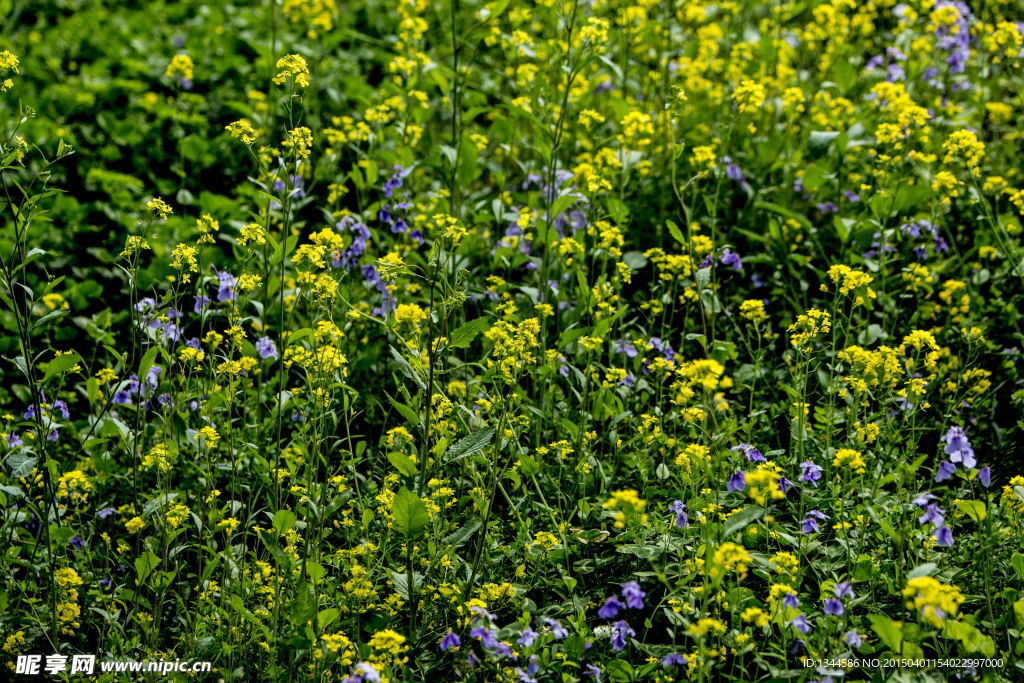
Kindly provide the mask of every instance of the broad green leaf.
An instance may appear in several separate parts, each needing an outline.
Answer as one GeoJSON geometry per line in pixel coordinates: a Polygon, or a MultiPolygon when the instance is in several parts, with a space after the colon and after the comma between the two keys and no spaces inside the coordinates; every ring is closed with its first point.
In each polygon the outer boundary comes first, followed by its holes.
{"type": "Polygon", "coordinates": [[[894,621],[882,615],[876,614],[868,614],[873,629],[883,643],[894,652],[899,653],[903,639],[903,622],[894,621]]]}
{"type": "Polygon", "coordinates": [[[468,347],[473,340],[482,332],[490,327],[490,323],[487,318],[481,317],[467,322],[459,326],[451,335],[449,345],[450,348],[463,348],[468,347]]]}
{"type": "Polygon", "coordinates": [[[756,506],[749,506],[738,512],[729,516],[725,522],[723,532],[723,539],[744,528],[751,523],[761,518],[764,514],[764,509],[756,506]]]}
{"type": "Polygon", "coordinates": [[[960,510],[974,521],[979,523],[985,519],[987,515],[985,503],[977,500],[957,500],[956,505],[960,510]]]}
{"type": "Polygon", "coordinates": [[[77,352],[71,351],[71,352],[57,356],[46,364],[44,380],[69,371],[72,367],[81,361],[81,358],[77,352]]]}
{"type": "Polygon", "coordinates": [[[409,457],[399,452],[390,452],[386,455],[388,459],[400,473],[406,476],[412,476],[416,474],[417,470],[416,466],[409,457]]]}
{"type": "Polygon", "coordinates": [[[445,463],[451,463],[470,456],[480,451],[490,443],[495,433],[493,426],[485,429],[477,431],[461,439],[453,444],[448,450],[445,456],[445,463]]]}
{"type": "Polygon", "coordinates": [[[152,572],[159,564],[160,560],[153,552],[146,550],[134,562],[137,575],[137,584],[143,585],[152,572]]]}
{"type": "Polygon", "coordinates": [[[295,526],[297,519],[295,513],[287,509],[283,509],[275,512],[273,519],[273,529],[278,536],[284,535],[295,526]]]}
{"type": "Polygon", "coordinates": [[[396,530],[408,537],[415,537],[420,533],[429,521],[429,516],[425,504],[418,496],[403,486],[393,500],[391,511],[396,530]]]}

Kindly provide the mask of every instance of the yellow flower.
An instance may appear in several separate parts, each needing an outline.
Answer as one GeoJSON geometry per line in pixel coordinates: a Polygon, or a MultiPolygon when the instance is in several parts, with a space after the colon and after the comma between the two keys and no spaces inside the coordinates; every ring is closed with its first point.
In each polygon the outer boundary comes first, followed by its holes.
{"type": "Polygon", "coordinates": [[[165,519],[172,528],[178,528],[183,521],[188,518],[191,511],[188,506],[181,504],[172,504],[165,514],[165,519]]]}
{"type": "Polygon", "coordinates": [[[182,54],[178,54],[173,57],[166,68],[165,72],[165,76],[169,78],[177,79],[181,81],[192,81],[194,74],[194,64],[192,59],[188,55],[182,54]]]}
{"type": "Polygon", "coordinates": [[[906,605],[907,609],[915,610],[927,621],[939,629],[947,618],[955,617],[961,604],[966,600],[957,587],[942,583],[929,575],[908,580],[906,586],[901,593],[907,598],[906,605]]]}
{"type": "Polygon", "coordinates": [[[796,321],[786,329],[790,336],[790,342],[793,347],[804,352],[810,352],[810,342],[820,335],[829,334],[831,327],[831,318],[828,312],[816,309],[809,309],[806,313],[798,316],[796,321]]]}
{"type": "Polygon", "coordinates": [[[183,347],[179,353],[179,360],[187,364],[191,364],[201,362],[205,357],[205,353],[198,349],[191,347],[183,347]]]}
{"type": "Polygon", "coordinates": [[[279,85],[284,83],[289,80],[293,80],[296,86],[302,88],[308,87],[310,83],[309,70],[305,59],[301,56],[297,54],[292,54],[282,57],[277,61],[276,66],[279,71],[272,81],[279,85]]]}
{"type": "Polygon", "coordinates": [[[247,245],[251,242],[255,244],[262,245],[266,243],[266,238],[263,230],[261,226],[255,223],[250,223],[245,225],[240,229],[240,233],[238,239],[238,243],[243,246],[247,245]]]}
{"type": "Polygon", "coordinates": [[[83,581],[74,568],[63,568],[58,570],[54,573],[56,582],[61,588],[66,588],[74,586],[82,585],[83,581]]]}
{"type": "Polygon", "coordinates": [[[413,304],[401,304],[395,309],[394,316],[395,320],[401,324],[417,325],[422,321],[426,319],[427,315],[420,306],[413,304]]]}
{"type": "Polygon", "coordinates": [[[233,139],[239,140],[249,146],[257,140],[257,135],[256,131],[248,119],[242,118],[226,126],[225,128],[233,139]]]}
{"type": "Polygon", "coordinates": [[[857,474],[864,474],[866,471],[865,463],[859,451],[851,449],[839,449],[836,453],[832,463],[833,467],[839,467],[844,466],[848,467],[857,474]]]}
{"type": "Polygon", "coordinates": [[[198,268],[197,260],[198,248],[184,243],[180,243],[172,250],[172,260],[170,265],[175,268],[184,268],[190,272],[197,272],[198,268]]]}
{"type": "Polygon", "coordinates": [[[757,607],[749,607],[744,610],[740,616],[743,621],[749,623],[753,623],[759,627],[765,627],[769,622],[769,615],[763,610],[757,607]]]}
{"type": "Polygon", "coordinates": [[[148,250],[151,248],[147,240],[142,237],[134,235],[127,236],[126,244],[123,250],[120,254],[121,257],[125,257],[133,255],[143,250],[148,250]]]}
{"type": "Polygon", "coordinates": [[[145,523],[141,517],[135,516],[126,522],[125,526],[129,533],[135,534],[141,531],[145,527],[145,523]]]}
{"type": "Polygon", "coordinates": [[[174,212],[173,211],[172,207],[159,197],[154,197],[145,204],[146,208],[154,218],[165,219],[174,212]]]}
{"type": "Polygon", "coordinates": [[[752,113],[758,111],[763,105],[766,98],[766,92],[765,87],[761,84],[745,78],[735,90],[733,96],[733,100],[736,104],[738,109],[741,113],[752,113]]]}
{"type": "Polygon", "coordinates": [[[695,623],[690,625],[687,630],[689,634],[695,637],[702,637],[710,632],[718,634],[724,633],[727,629],[726,625],[719,620],[711,618],[701,618],[695,623]]]}
{"type": "Polygon", "coordinates": [[[204,439],[210,446],[215,445],[220,438],[220,436],[216,429],[208,425],[200,429],[196,434],[197,438],[204,439]]]}
{"type": "Polygon", "coordinates": [[[768,318],[765,308],[764,301],[756,299],[749,299],[742,302],[739,309],[740,316],[749,321],[755,323],[759,323],[764,321],[768,318]]]}
{"type": "Polygon", "coordinates": [[[289,131],[286,139],[282,142],[282,146],[292,150],[297,158],[304,159],[310,157],[310,151],[313,142],[312,137],[312,133],[308,127],[298,127],[289,131]]]}
{"type": "Polygon", "coordinates": [[[751,557],[743,546],[730,542],[723,542],[715,551],[713,558],[712,576],[720,575],[721,571],[735,571],[740,579],[746,576],[751,557]]]}

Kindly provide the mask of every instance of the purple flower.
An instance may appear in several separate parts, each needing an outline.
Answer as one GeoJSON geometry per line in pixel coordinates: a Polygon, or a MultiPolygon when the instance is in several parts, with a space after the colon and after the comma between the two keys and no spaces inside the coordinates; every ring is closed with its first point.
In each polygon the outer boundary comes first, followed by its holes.
{"type": "Polygon", "coordinates": [[[951,529],[947,526],[940,526],[935,533],[936,545],[944,547],[951,547],[954,543],[953,535],[951,529]]]}
{"type": "Polygon", "coordinates": [[[537,663],[537,655],[535,654],[529,658],[525,672],[520,666],[515,669],[521,683],[537,683],[537,679],[533,677],[539,672],[540,667],[537,663]]]}
{"type": "Polygon", "coordinates": [[[727,485],[727,491],[741,491],[745,489],[745,473],[742,471],[736,471],[729,479],[727,485]]]}
{"type": "Polygon", "coordinates": [[[278,357],[278,352],[275,343],[268,336],[260,337],[255,344],[256,349],[262,359],[272,358],[277,359],[278,357]]]}
{"type": "Polygon", "coordinates": [[[795,609],[799,607],[799,599],[796,593],[793,592],[789,592],[784,595],[782,602],[784,606],[790,608],[795,609]]]}
{"type": "Polygon", "coordinates": [[[740,185],[745,191],[749,191],[750,187],[745,178],[741,168],[732,161],[731,157],[726,156],[721,159],[726,165],[726,175],[732,180],[740,185]]]}
{"type": "Polygon", "coordinates": [[[788,623],[796,629],[796,630],[805,635],[810,633],[813,629],[812,625],[809,623],[804,615],[799,615],[788,623]]]}
{"type": "Polygon", "coordinates": [[[106,519],[113,515],[117,514],[116,509],[112,507],[104,508],[97,512],[97,516],[101,519],[106,519]]]}
{"type": "Polygon", "coordinates": [[[837,598],[854,598],[855,594],[852,587],[852,583],[847,581],[838,583],[835,585],[833,590],[834,594],[837,598]]]}
{"type": "Polygon", "coordinates": [[[439,646],[441,651],[446,651],[452,648],[458,647],[461,643],[459,636],[456,633],[449,631],[442,640],[439,646]]]}
{"type": "Polygon", "coordinates": [[[986,466],[978,470],[978,478],[981,483],[985,488],[989,488],[991,484],[991,469],[987,466],[986,466]]]}
{"type": "Polygon", "coordinates": [[[12,433],[7,436],[7,442],[8,448],[12,448],[24,445],[22,439],[16,434],[12,433]]]}
{"type": "Polygon", "coordinates": [[[845,611],[842,602],[838,598],[830,597],[825,600],[823,610],[826,615],[833,616],[841,616],[845,611]]]}
{"type": "Polygon", "coordinates": [[[936,483],[950,479],[956,470],[956,466],[950,462],[946,461],[942,461],[939,465],[935,478],[936,483]]]}
{"type": "Polygon", "coordinates": [[[862,645],[863,641],[862,637],[858,635],[855,630],[851,630],[845,634],[844,638],[844,642],[852,647],[859,647],[862,645]]]}
{"type": "Polygon", "coordinates": [[[616,344],[616,348],[617,352],[626,354],[630,358],[637,357],[638,352],[634,344],[628,340],[624,339],[619,339],[616,344]]]}
{"type": "Polygon", "coordinates": [[[968,468],[974,468],[977,464],[973,449],[962,428],[954,426],[949,429],[942,439],[946,444],[943,451],[950,456],[951,463],[961,463],[968,468]]]}
{"type": "Polygon", "coordinates": [[[748,461],[757,462],[766,462],[767,460],[757,448],[750,444],[741,444],[731,448],[730,451],[742,451],[748,461]]]}
{"type": "Polygon", "coordinates": [[[621,593],[626,602],[627,606],[632,609],[643,609],[644,605],[643,598],[647,595],[641,588],[638,582],[634,581],[625,582],[621,587],[621,593]]]}
{"type": "Polygon", "coordinates": [[[379,673],[374,666],[366,662],[359,662],[353,669],[351,675],[342,679],[342,683],[361,683],[365,681],[372,683],[376,683],[380,681],[380,677],[379,673]]]}
{"type": "Polygon", "coordinates": [[[524,647],[529,647],[534,643],[538,636],[537,632],[527,626],[519,637],[516,642],[524,647]]]}
{"type": "Polygon", "coordinates": [[[742,263],[739,254],[732,252],[729,248],[725,248],[719,258],[721,264],[728,266],[733,270],[738,271],[742,271],[742,263]]]}
{"type": "Polygon", "coordinates": [[[81,550],[85,548],[86,544],[84,540],[80,536],[75,536],[69,540],[69,545],[76,550],[81,550]]]}
{"type": "Polygon", "coordinates": [[[568,631],[562,626],[558,620],[545,617],[543,620],[550,630],[553,635],[556,639],[562,639],[568,635],[568,631]]]}
{"type": "Polygon", "coordinates": [[[612,626],[611,644],[613,651],[622,651],[626,646],[626,638],[635,635],[635,632],[625,620],[616,621],[612,626]]]}
{"type": "Polygon", "coordinates": [[[829,519],[828,516],[816,510],[812,510],[807,513],[807,517],[802,522],[802,531],[806,534],[819,532],[819,528],[818,521],[829,519]]]}
{"type": "Polygon", "coordinates": [[[235,277],[225,270],[218,273],[218,289],[217,300],[223,302],[237,299],[237,294],[234,290],[236,283],[235,277]]]}
{"type": "Polygon", "coordinates": [[[401,188],[403,185],[402,179],[407,173],[403,167],[399,165],[395,165],[393,169],[395,172],[385,183],[383,187],[383,192],[386,197],[391,198],[395,190],[401,188]]]}
{"type": "Polygon", "coordinates": [[[940,527],[944,522],[944,511],[935,502],[931,502],[925,506],[924,512],[918,519],[919,524],[931,523],[936,527],[940,527]]]}
{"type": "Polygon", "coordinates": [[[64,419],[68,419],[70,414],[66,404],[63,400],[56,400],[53,404],[53,408],[58,410],[64,419]]]}
{"type": "Polygon", "coordinates": [[[920,494],[912,500],[913,504],[920,507],[924,507],[931,501],[936,500],[936,496],[929,492],[925,492],[920,494]]]}
{"type": "Polygon", "coordinates": [[[675,653],[671,653],[664,656],[660,661],[661,665],[665,668],[671,668],[677,666],[685,666],[689,663],[685,656],[675,653]]]}
{"type": "Polygon", "coordinates": [[[470,632],[470,637],[479,640],[484,647],[493,653],[499,653],[508,656],[512,655],[510,648],[497,639],[496,632],[483,626],[474,627],[470,632]]]}
{"type": "Polygon", "coordinates": [[[688,524],[688,517],[686,511],[686,505],[680,500],[675,500],[669,510],[676,515],[675,522],[675,526],[680,529],[686,527],[688,524]]]}
{"type": "Polygon", "coordinates": [[[798,479],[798,481],[809,483],[813,486],[817,487],[817,483],[821,478],[823,469],[811,461],[806,461],[801,464],[802,472],[798,479]]]}
{"type": "Polygon", "coordinates": [[[616,617],[621,609],[622,609],[626,606],[613,596],[607,598],[602,606],[598,609],[598,616],[603,619],[611,619],[616,617]]]}
{"type": "Polygon", "coordinates": [[[202,295],[197,295],[194,300],[194,313],[199,314],[206,308],[210,301],[209,297],[202,295]]]}
{"type": "Polygon", "coordinates": [[[584,671],[584,674],[592,677],[595,679],[595,683],[601,683],[601,671],[598,667],[593,664],[587,664],[584,671]]]}

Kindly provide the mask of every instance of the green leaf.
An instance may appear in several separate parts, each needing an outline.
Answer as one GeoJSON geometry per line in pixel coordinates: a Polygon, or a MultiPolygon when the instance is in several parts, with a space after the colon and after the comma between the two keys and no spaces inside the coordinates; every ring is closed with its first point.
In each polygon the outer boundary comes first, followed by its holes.
{"type": "Polygon", "coordinates": [[[443,539],[444,543],[449,544],[455,547],[459,547],[467,542],[483,525],[481,519],[474,518],[447,536],[443,539]]]}
{"type": "Polygon", "coordinates": [[[969,653],[979,652],[987,657],[995,654],[995,646],[992,640],[975,627],[969,624],[951,619],[947,619],[943,625],[943,635],[948,638],[959,640],[969,653]]]}
{"type": "Polygon", "coordinates": [[[69,353],[57,356],[46,364],[44,380],[50,379],[52,377],[67,372],[75,365],[81,361],[81,358],[77,352],[71,351],[69,353]]]}
{"type": "Polygon", "coordinates": [[[399,452],[390,452],[386,455],[388,459],[400,473],[406,476],[414,476],[417,471],[416,466],[409,457],[399,452]]]}
{"type": "Polygon", "coordinates": [[[956,505],[961,511],[973,520],[978,523],[984,520],[987,515],[985,503],[977,500],[957,500],[956,505]]]}
{"type": "Polygon", "coordinates": [[[908,579],[912,579],[931,575],[937,568],[937,564],[929,562],[919,565],[906,574],[908,579]]]}
{"type": "Polygon", "coordinates": [[[322,632],[328,626],[338,619],[340,612],[338,608],[328,608],[319,612],[317,616],[317,621],[318,629],[322,632]]]}
{"type": "Polygon", "coordinates": [[[1013,602],[1014,610],[1016,617],[1018,626],[1024,628],[1024,599],[1013,602]]]}
{"type": "Polygon", "coordinates": [[[306,561],[306,570],[311,582],[315,585],[319,583],[321,579],[325,576],[326,572],[325,568],[320,563],[313,561],[306,561]]]}
{"type": "Polygon", "coordinates": [[[686,240],[678,226],[672,220],[666,220],[666,224],[670,234],[678,243],[684,246],[686,245],[686,240]]]}
{"type": "Polygon", "coordinates": [[[152,552],[147,550],[140,555],[134,562],[137,575],[137,581],[138,585],[143,585],[152,572],[159,565],[160,559],[152,552]]]}
{"type": "Polygon", "coordinates": [[[157,497],[146,502],[143,507],[143,517],[148,517],[158,510],[164,507],[173,500],[178,497],[179,493],[171,492],[157,497]]]}
{"type": "Polygon", "coordinates": [[[1014,553],[1011,558],[1011,564],[1019,578],[1024,579],[1024,554],[1018,553],[1014,553]]]}
{"type": "Polygon", "coordinates": [[[389,401],[395,408],[406,420],[411,426],[418,426],[420,423],[420,419],[415,410],[393,398],[389,397],[389,401]]]}
{"type": "Polygon", "coordinates": [[[296,589],[291,608],[291,618],[292,624],[299,626],[303,626],[313,618],[316,612],[317,602],[314,588],[312,584],[304,580],[296,589]]]}
{"type": "Polygon", "coordinates": [[[841,133],[837,131],[811,131],[809,138],[809,147],[813,150],[822,150],[828,147],[841,133]]]}
{"type": "Polygon", "coordinates": [[[901,646],[903,639],[903,622],[896,622],[882,615],[874,614],[869,614],[869,619],[872,624],[872,628],[879,637],[881,641],[893,651],[897,653],[901,652],[901,646]]]}
{"type": "Polygon", "coordinates": [[[424,382],[410,364],[407,359],[402,356],[400,352],[392,346],[390,346],[390,353],[404,375],[411,380],[422,390],[426,390],[426,386],[424,382]]]}
{"type": "Polygon", "coordinates": [[[756,506],[748,506],[742,510],[728,517],[725,522],[723,532],[723,538],[727,538],[732,534],[744,528],[764,515],[764,509],[756,506]]]}
{"type": "Polygon", "coordinates": [[[444,461],[449,464],[470,456],[480,451],[490,443],[495,433],[493,426],[485,429],[477,431],[461,439],[453,444],[446,453],[444,461]]]}
{"type": "Polygon", "coordinates": [[[483,331],[490,327],[490,323],[487,318],[481,317],[465,323],[459,326],[451,335],[449,345],[450,348],[465,348],[483,331]]]}
{"type": "Polygon", "coordinates": [[[155,363],[156,358],[159,351],[159,347],[153,346],[146,352],[141,361],[138,374],[140,381],[144,380],[146,376],[155,363]]]}
{"type": "Polygon", "coordinates": [[[22,478],[28,476],[32,469],[38,463],[38,459],[22,452],[15,452],[8,455],[6,459],[6,463],[11,469],[11,478],[22,478]]]}
{"type": "Polygon", "coordinates": [[[429,520],[429,516],[425,504],[418,496],[403,486],[393,500],[391,511],[395,527],[399,532],[408,537],[416,537],[423,529],[429,520]]]}
{"type": "Polygon", "coordinates": [[[283,509],[275,512],[273,519],[273,529],[278,536],[283,535],[289,531],[295,526],[297,519],[295,513],[287,509],[283,509]]]}

